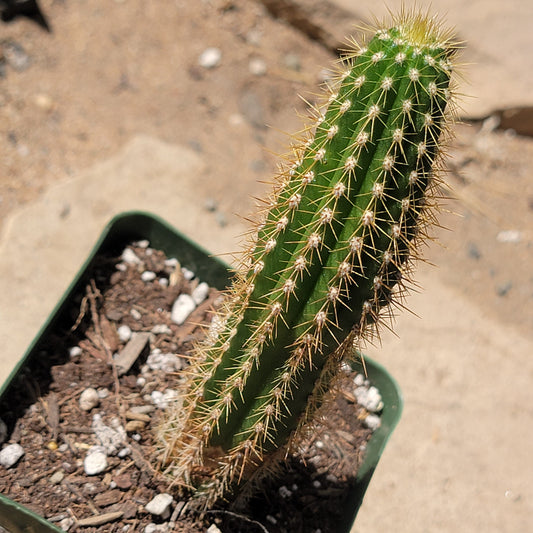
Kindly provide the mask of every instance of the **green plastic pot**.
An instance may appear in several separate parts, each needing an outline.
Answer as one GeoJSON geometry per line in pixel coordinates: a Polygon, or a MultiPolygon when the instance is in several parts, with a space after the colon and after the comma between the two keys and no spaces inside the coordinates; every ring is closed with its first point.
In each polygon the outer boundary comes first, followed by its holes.
{"type": "MultiPolygon", "coordinates": [[[[228,283],[231,271],[227,265],[188,239],[160,218],[144,212],[126,212],[113,218],[104,230],[85,262],[20,361],[0,389],[0,406],[10,404],[10,394],[16,383],[29,373],[38,372],[46,375],[53,361],[43,360],[42,349],[51,333],[59,327],[73,324],[68,312],[75,298],[82,293],[91,276],[92,269],[96,256],[104,254],[117,256],[131,241],[148,240],[151,247],[162,250],[170,257],[177,257],[182,265],[195,272],[199,279],[216,288],[223,289],[228,283]]],[[[368,443],[364,461],[359,471],[344,512],[340,533],[349,532],[352,527],[366,490],[386,444],[401,415],[403,398],[396,382],[381,365],[365,357],[365,362],[369,380],[380,390],[384,404],[380,428],[374,432],[368,443]]],[[[60,533],[60,529],[23,506],[0,494],[0,525],[11,533],[60,533]]],[[[34,401],[28,398],[28,405],[34,401]]]]}

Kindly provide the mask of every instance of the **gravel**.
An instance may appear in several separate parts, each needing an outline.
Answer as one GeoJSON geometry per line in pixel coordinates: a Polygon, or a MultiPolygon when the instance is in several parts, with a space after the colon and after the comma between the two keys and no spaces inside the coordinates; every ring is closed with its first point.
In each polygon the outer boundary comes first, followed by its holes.
{"type": "Polygon", "coordinates": [[[105,452],[102,447],[92,447],[88,452],[84,460],[83,464],[86,475],[90,476],[99,474],[105,471],[108,465],[107,460],[107,456],[105,452]]]}
{"type": "Polygon", "coordinates": [[[14,466],[20,459],[24,454],[24,450],[21,445],[17,443],[13,443],[5,446],[0,452],[0,463],[4,468],[8,469],[14,466]]]}
{"type": "Polygon", "coordinates": [[[81,409],[85,411],[89,411],[96,407],[100,404],[100,397],[97,391],[93,388],[86,388],[81,394],[79,400],[79,405],[81,409]]]}
{"type": "Polygon", "coordinates": [[[188,317],[196,307],[195,302],[191,296],[187,294],[180,294],[174,303],[171,312],[171,320],[178,325],[182,325],[188,317]]]}
{"type": "Polygon", "coordinates": [[[168,518],[170,515],[170,508],[174,500],[170,494],[166,493],[160,493],[155,496],[152,500],[145,505],[145,510],[149,513],[155,516],[158,516],[164,519],[168,518]]]}

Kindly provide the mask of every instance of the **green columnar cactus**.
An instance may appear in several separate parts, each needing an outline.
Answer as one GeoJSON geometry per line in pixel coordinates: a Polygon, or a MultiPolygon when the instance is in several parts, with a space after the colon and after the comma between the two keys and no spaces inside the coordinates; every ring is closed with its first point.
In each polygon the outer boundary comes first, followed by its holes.
{"type": "Polygon", "coordinates": [[[342,361],[353,352],[353,344],[372,330],[382,311],[405,284],[404,278],[433,217],[435,177],[440,151],[440,139],[450,114],[450,77],[456,48],[447,32],[427,16],[405,13],[396,18],[391,29],[379,29],[367,45],[356,49],[344,60],[336,88],[328,89],[327,102],[315,110],[318,118],[294,152],[293,164],[281,173],[253,243],[246,253],[224,308],[214,320],[206,343],[198,348],[192,362],[186,393],[161,430],[168,470],[178,482],[193,485],[211,478],[203,487],[215,498],[234,481],[249,477],[256,467],[289,445],[312,418],[340,372],[342,361]]]}

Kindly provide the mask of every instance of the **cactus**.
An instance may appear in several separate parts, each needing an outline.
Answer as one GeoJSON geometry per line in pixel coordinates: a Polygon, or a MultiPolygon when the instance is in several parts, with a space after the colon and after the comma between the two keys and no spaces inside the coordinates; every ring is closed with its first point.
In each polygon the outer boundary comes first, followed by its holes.
{"type": "Polygon", "coordinates": [[[406,11],[394,19],[390,28],[381,27],[365,46],[356,47],[342,60],[336,87],[328,87],[324,105],[314,108],[315,122],[305,130],[301,141],[293,147],[292,164],[282,169],[251,246],[244,252],[242,262],[223,308],[214,319],[205,342],[195,350],[184,394],[159,430],[167,471],[178,483],[198,487],[210,503],[236,482],[251,478],[258,467],[286,452],[313,419],[341,371],[341,363],[354,352],[353,345],[371,335],[381,314],[402,296],[411,265],[434,217],[442,135],[450,121],[450,78],[457,45],[435,19],[406,11]]]}

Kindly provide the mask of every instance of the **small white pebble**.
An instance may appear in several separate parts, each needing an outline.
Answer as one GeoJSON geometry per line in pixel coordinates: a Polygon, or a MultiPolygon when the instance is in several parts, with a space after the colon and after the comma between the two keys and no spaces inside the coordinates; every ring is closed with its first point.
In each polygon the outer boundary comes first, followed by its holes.
{"type": "Polygon", "coordinates": [[[157,276],[155,272],[151,271],[144,271],[141,275],[141,280],[145,282],[149,282],[154,280],[157,276]]]}
{"type": "Polygon", "coordinates": [[[198,305],[204,301],[208,296],[209,292],[209,286],[206,282],[202,282],[193,290],[191,296],[196,305],[198,305]]]}
{"type": "Polygon", "coordinates": [[[265,61],[261,58],[252,58],[249,63],[249,72],[256,76],[262,76],[266,74],[267,70],[267,66],[265,61]]]}
{"type": "Polygon", "coordinates": [[[129,341],[132,335],[132,331],[130,327],[124,324],[124,325],[119,326],[117,329],[118,336],[120,341],[125,343],[125,342],[129,341]]]}
{"type": "Polygon", "coordinates": [[[215,524],[211,524],[207,530],[206,533],[222,533],[222,532],[215,524]]]}
{"type": "Polygon", "coordinates": [[[196,304],[190,295],[186,294],[180,294],[174,303],[171,312],[171,320],[178,325],[182,325],[195,308],[196,304]]]}
{"type": "Polygon", "coordinates": [[[161,286],[164,287],[168,287],[169,283],[169,282],[168,278],[160,278],[158,281],[161,286]]]}
{"type": "Polygon", "coordinates": [[[497,236],[497,241],[503,243],[508,243],[515,244],[521,242],[522,238],[521,232],[517,230],[506,230],[504,231],[500,231],[497,236]]]}
{"type": "Polygon", "coordinates": [[[313,487],[318,489],[319,488],[322,486],[321,482],[318,480],[314,480],[312,484],[313,484],[313,487]]]}
{"type": "Polygon", "coordinates": [[[125,263],[131,265],[137,265],[141,263],[140,259],[131,248],[125,248],[121,256],[121,260],[125,263]]]}
{"type": "Polygon", "coordinates": [[[13,443],[5,446],[0,452],[0,463],[4,468],[8,469],[14,466],[20,459],[24,454],[24,450],[21,445],[17,443],[13,443]]]}
{"type": "Polygon", "coordinates": [[[193,279],[195,277],[195,273],[185,267],[182,267],[181,270],[183,276],[185,280],[189,281],[193,279]]]}
{"type": "Polygon", "coordinates": [[[204,50],[198,59],[198,63],[202,68],[210,69],[216,67],[220,64],[222,58],[222,54],[221,50],[215,47],[211,47],[204,50]]]}
{"type": "Polygon", "coordinates": [[[78,346],[74,346],[69,349],[69,355],[71,358],[75,358],[80,356],[82,353],[82,349],[78,346]]]}
{"type": "Polygon", "coordinates": [[[86,388],[81,394],[79,400],[79,405],[81,409],[85,411],[89,411],[94,408],[98,406],[100,402],[100,398],[98,392],[93,388],[86,388]]]}
{"type": "Polygon", "coordinates": [[[106,454],[102,451],[89,451],[84,460],[83,464],[85,473],[90,476],[99,474],[105,471],[107,467],[107,458],[106,454]]]}
{"type": "Polygon", "coordinates": [[[141,313],[136,309],[134,308],[130,310],[130,314],[134,320],[140,320],[142,317],[141,313]]]}
{"type": "Polygon", "coordinates": [[[148,248],[149,244],[150,244],[148,239],[147,241],[145,238],[145,240],[141,240],[136,243],[136,245],[140,248],[144,249],[148,248]]]}
{"type": "Polygon", "coordinates": [[[127,447],[123,447],[117,454],[117,456],[120,458],[124,458],[131,454],[131,449],[127,447]]]}
{"type": "Polygon", "coordinates": [[[156,324],[156,325],[152,327],[151,332],[152,333],[157,335],[160,334],[171,334],[171,329],[165,324],[156,324]]]}
{"type": "Polygon", "coordinates": [[[374,414],[369,414],[364,420],[364,425],[369,429],[373,431],[376,431],[381,425],[381,419],[378,415],[374,414]]]}
{"type": "Polygon", "coordinates": [[[70,517],[67,517],[63,519],[58,523],[60,529],[63,531],[69,531],[70,529],[74,524],[74,519],[70,517]]]}
{"type": "Polygon", "coordinates": [[[277,524],[277,520],[274,516],[270,515],[267,515],[266,518],[267,521],[273,524],[277,524]]]}
{"type": "Polygon", "coordinates": [[[364,378],[363,374],[357,374],[354,378],[354,384],[357,386],[363,386],[365,381],[365,376],[364,378]]]}
{"type": "Polygon", "coordinates": [[[371,386],[367,387],[359,387],[355,389],[355,395],[359,404],[360,405],[370,412],[373,413],[379,412],[383,407],[383,403],[381,395],[378,390],[375,386],[371,386]]]}
{"type": "Polygon", "coordinates": [[[175,268],[179,265],[179,261],[175,258],[169,258],[164,261],[165,266],[173,268],[175,268]]]}
{"type": "Polygon", "coordinates": [[[138,387],[144,387],[147,381],[145,377],[141,376],[140,375],[137,379],[136,383],[138,387]]]}
{"type": "Polygon", "coordinates": [[[290,497],[291,495],[292,497],[292,491],[285,486],[284,485],[279,487],[278,492],[281,497],[285,499],[290,497]]]}
{"type": "Polygon", "coordinates": [[[105,388],[99,388],[98,391],[98,395],[101,400],[106,398],[108,397],[110,393],[109,389],[105,388]]]}
{"type": "Polygon", "coordinates": [[[145,505],[145,511],[155,516],[158,516],[164,519],[169,517],[170,513],[170,507],[174,500],[172,496],[167,493],[160,493],[155,496],[152,500],[145,505]]]}

